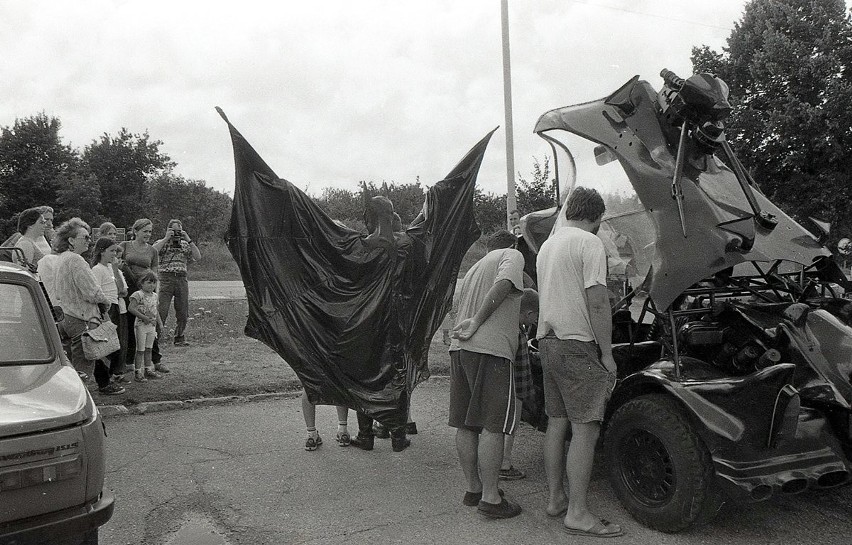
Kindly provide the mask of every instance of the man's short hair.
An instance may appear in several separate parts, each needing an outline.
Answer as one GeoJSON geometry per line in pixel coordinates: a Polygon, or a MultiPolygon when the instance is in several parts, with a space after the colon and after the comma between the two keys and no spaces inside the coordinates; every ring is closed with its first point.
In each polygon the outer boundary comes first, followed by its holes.
{"type": "Polygon", "coordinates": [[[573,220],[586,220],[592,222],[599,220],[605,212],[606,207],[602,197],[595,189],[579,186],[572,190],[565,204],[565,218],[570,221],[573,220]]]}
{"type": "Polygon", "coordinates": [[[487,249],[489,252],[497,249],[510,248],[517,242],[517,237],[508,231],[506,230],[499,230],[489,236],[486,245],[487,249]]]}
{"type": "Polygon", "coordinates": [[[530,288],[524,288],[520,303],[521,307],[521,312],[530,311],[539,312],[539,296],[537,290],[530,288]]]}

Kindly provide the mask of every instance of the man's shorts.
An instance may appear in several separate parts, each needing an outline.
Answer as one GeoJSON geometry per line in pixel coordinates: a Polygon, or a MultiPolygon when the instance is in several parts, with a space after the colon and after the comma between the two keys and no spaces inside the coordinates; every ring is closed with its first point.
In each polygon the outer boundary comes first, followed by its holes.
{"type": "Polygon", "coordinates": [[[539,340],[539,352],[542,363],[546,414],[550,417],[567,417],[569,421],[576,423],[602,422],[607,403],[615,385],[616,377],[605,368],[601,361],[597,343],[574,340],[561,340],[551,335],[539,340]]]}
{"type": "Polygon", "coordinates": [[[513,434],[515,426],[515,412],[517,408],[515,399],[513,367],[510,360],[492,355],[460,350],[450,351],[451,363],[451,375],[449,417],[449,426],[479,432],[483,429],[493,433],[513,434]]]}

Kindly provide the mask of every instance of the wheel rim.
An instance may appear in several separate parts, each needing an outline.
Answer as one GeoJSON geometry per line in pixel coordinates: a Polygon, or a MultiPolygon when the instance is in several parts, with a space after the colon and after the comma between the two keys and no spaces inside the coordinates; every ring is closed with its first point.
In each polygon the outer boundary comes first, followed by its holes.
{"type": "Polygon", "coordinates": [[[656,507],[666,504],[672,497],[676,489],[676,482],[674,464],[665,446],[658,437],[645,430],[633,430],[631,434],[625,438],[620,449],[620,469],[622,480],[633,496],[642,503],[650,507],[656,507]]]}

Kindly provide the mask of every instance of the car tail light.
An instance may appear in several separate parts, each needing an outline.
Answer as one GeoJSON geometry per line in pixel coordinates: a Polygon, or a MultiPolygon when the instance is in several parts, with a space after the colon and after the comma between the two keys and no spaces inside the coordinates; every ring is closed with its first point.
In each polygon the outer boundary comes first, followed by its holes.
{"type": "Polygon", "coordinates": [[[70,479],[80,474],[82,470],[82,458],[75,457],[74,459],[56,462],[23,469],[16,469],[0,472],[0,492],[33,486],[37,486],[46,483],[62,480],[70,479]]]}

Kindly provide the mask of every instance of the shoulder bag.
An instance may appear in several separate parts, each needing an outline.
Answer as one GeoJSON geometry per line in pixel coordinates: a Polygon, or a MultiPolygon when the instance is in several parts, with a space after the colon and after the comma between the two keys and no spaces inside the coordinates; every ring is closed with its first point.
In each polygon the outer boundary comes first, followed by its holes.
{"type": "Polygon", "coordinates": [[[87,360],[97,360],[102,359],[120,349],[120,344],[117,330],[117,326],[108,319],[103,320],[96,318],[91,318],[87,324],[87,330],[82,335],[82,342],[84,355],[87,360]]]}

